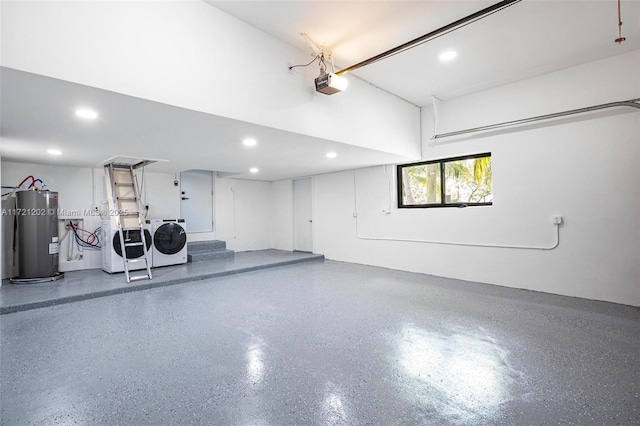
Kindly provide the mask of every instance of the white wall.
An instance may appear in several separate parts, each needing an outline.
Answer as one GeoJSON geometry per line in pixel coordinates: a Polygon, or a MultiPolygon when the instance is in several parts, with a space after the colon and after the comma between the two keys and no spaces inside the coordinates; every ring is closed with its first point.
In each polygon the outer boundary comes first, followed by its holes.
{"type": "MultiPolygon", "coordinates": [[[[5,277],[5,263],[7,258],[5,254],[7,250],[5,246],[6,244],[4,239],[5,235],[3,228],[4,228],[4,221],[5,220],[1,219],[3,221],[0,225],[0,240],[1,244],[0,247],[2,252],[0,255],[0,288],[2,285],[2,279],[6,278],[10,278],[7,273],[5,277]]],[[[2,169],[1,164],[1,157],[0,160],[0,183],[2,182],[1,173],[2,169]]],[[[2,218],[6,215],[2,214],[0,217],[2,218]]]]}
{"type": "Polygon", "coordinates": [[[346,92],[333,96],[314,93],[313,80],[320,70],[316,67],[302,68],[289,72],[287,66],[308,62],[309,54],[282,43],[245,23],[201,1],[112,1],[108,2],[54,1],[0,2],[2,10],[1,65],[8,67],[181,107],[285,130],[412,157],[420,154],[418,110],[413,105],[355,78],[350,78],[350,87],[346,92]]]}
{"type": "Polygon", "coordinates": [[[167,173],[155,173],[145,172],[144,185],[142,189],[143,197],[142,199],[143,205],[149,205],[148,218],[180,218],[180,187],[173,184],[175,175],[167,173]]]}
{"type": "MultiPolygon", "coordinates": [[[[389,201],[389,183],[382,167],[318,176],[314,177],[314,198],[315,250],[328,258],[514,287],[640,306],[640,132],[640,112],[629,108],[564,119],[550,123],[432,144],[427,138],[433,133],[432,111],[425,111],[423,125],[425,132],[425,159],[432,159],[490,151],[493,157],[494,185],[494,205],[490,207],[423,209],[396,209],[395,168],[388,167],[393,189],[391,214],[385,214],[389,201]],[[426,243],[368,240],[362,238],[420,239],[444,242],[499,245],[552,246],[554,242],[553,214],[560,214],[565,218],[559,247],[552,251],[474,247],[426,243]]],[[[613,101],[640,97],[640,51],[630,53],[443,103],[439,109],[439,132],[443,132],[613,101]]]]}
{"type": "Polygon", "coordinates": [[[216,238],[227,242],[227,248],[237,251],[259,250],[271,248],[272,226],[271,182],[215,178],[215,196],[216,238]]]}
{"type": "Polygon", "coordinates": [[[271,190],[271,248],[289,251],[293,251],[294,247],[293,241],[294,237],[293,192],[293,180],[272,181],[271,190]]]}

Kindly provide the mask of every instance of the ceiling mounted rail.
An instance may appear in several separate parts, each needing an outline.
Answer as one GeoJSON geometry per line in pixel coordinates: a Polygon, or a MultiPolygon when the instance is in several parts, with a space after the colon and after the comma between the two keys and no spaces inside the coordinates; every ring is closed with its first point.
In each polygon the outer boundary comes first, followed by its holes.
{"type": "Polygon", "coordinates": [[[616,107],[631,107],[640,109],[640,98],[603,104],[577,109],[565,111],[522,119],[505,122],[446,133],[438,134],[432,136],[432,140],[440,139],[449,137],[478,132],[497,129],[546,120],[577,114],[589,112],[616,107]]]}
{"type": "Polygon", "coordinates": [[[523,0],[505,0],[500,2],[451,23],[408,42],[339,71],[334,74],[342,75],[399,53],[458,29],[478,20],[488,16],[523,0]]]}

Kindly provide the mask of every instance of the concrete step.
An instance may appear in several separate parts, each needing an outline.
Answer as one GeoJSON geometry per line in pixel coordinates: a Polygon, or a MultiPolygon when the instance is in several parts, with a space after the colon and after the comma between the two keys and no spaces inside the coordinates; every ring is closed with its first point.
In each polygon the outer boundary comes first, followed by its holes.
{"type": "Polygon", "coordinates": [[[218,250],[226,250],[226,242],[218,240],[209,240],[211,241],[190,242],[187,244],[188,252],[191,253],[202,252],[206,252],[218,250]]]}
{"type": "Polygon", "coordinates": [[[209,241],[189,242],[187,248],[187,262],[193,262],[208,261],[233,257],[235,253],[231,250],[226,250],[226,241],[214,240],[209,241]]]}
{"type": "Polygon", "coordinates": [[[214,260],[234,257],[235,252],[231,250],[222,249],[217,249],[213,251],[199,251],[187,254],[187,261],[190,263],[194,262],[209,261],[214,260]]]}

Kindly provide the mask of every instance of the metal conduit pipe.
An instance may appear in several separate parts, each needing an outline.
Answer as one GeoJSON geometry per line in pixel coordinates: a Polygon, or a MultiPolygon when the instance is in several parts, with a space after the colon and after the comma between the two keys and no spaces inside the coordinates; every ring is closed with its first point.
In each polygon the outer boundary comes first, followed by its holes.
{"type": "Polygon", "coordinates": [[[357,199],[357,186],[356,171],[354,168],[353,173],[354,219],[355,223],[355,232],[356,238],[361,240],[382,241],[404,242],[415,243],[422,243],[440,245],[448,245],[474,247],[494,248],[505,249],[534,250],[550,251],[556,249],[560,243],[560,223],[554,223],[555,231],[555,240],[553,244],[545,246],[508,245],[465,242],[460,242],[436,240],[417,239],[394,237],[386,237],[364,236],[360,235],[357,199]]]}
{"type": "Polygon", "coordinates": [[[615,107],[631,107],[640,109],[640,98],[603,104],[582,108],[554,113],[500,123],[461,130],[447,133],[437,134],[430,138],[433,140],[472,133],[502,128],[551,119],[561,117],[615,107]]]}

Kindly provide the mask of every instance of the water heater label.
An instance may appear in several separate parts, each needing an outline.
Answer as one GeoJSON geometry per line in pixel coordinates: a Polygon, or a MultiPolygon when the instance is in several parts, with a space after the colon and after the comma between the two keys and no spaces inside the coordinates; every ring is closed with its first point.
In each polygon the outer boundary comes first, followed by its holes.
{"type": "Polygon", "coordinates": [[[52,242],[57,243],[58,241],[58,237],[52,237],[52,242]]]}
{"type": "Polygon", "coordinates": [[[56,243],[50,243],[49,246],[49,254],[53,255],[54,254],[58,254],[59,252],[59,245],[56,241],[56,243]]]}

